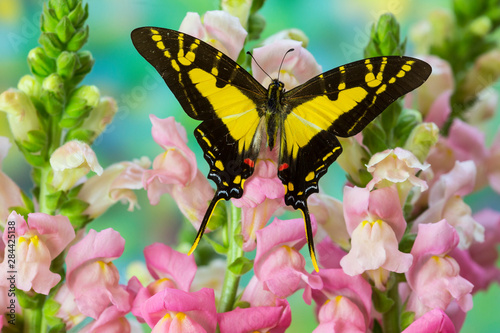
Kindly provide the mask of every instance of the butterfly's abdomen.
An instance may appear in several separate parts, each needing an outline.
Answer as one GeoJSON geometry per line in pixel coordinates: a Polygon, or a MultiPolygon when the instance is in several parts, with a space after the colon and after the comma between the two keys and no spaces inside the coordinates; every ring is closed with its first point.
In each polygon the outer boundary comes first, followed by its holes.
{"type": "Polygon", "coordinates": [[[283,111],[282,102],[282,98],[284,91],[284,84],[280,81],[275,79],[270,83],[268,90],[268,95],[266,113],[266,122],[268,142],[268,146],[273,149],[275,144],[277,135],[279,120],[283,111]]]}

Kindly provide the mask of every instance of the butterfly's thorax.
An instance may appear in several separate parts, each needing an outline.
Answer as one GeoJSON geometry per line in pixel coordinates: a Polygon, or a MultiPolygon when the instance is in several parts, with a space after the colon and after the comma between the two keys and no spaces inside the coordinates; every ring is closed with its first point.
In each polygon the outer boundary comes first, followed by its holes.
{"type": "Polygon", "coordinates": [[[266,123],[267,131],[268,145],[272,150],[275,144],[278,130],[278,126],[280,117],[283,111],[282,106],[282,97],[285,91],[284,87],[284,83],[276,79],[274,79],[269,86],[268,91],[268,95],[266,113],[266,123]]]}

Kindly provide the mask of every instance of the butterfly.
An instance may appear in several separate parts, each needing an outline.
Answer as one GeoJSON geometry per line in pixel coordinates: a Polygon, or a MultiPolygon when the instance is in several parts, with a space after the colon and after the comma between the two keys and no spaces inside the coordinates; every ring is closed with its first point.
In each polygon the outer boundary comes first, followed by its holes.
{"type": "Polygon", "coordinates": [[[192,247],[188,254],[193,252],[200,240],[216,205],[222,199],[240,198],[244,192],[244,183],[254,172],[261,145],[273,148],[279,145],[277,173],[285,188],[284,203],[302,212],[309,251],[314,268],[318,271],[307,199],[313,193],[318,192],[318,181],[343,151],[337,137],[349,137],[357,134],[398,98],[416,88],[426,81],[431,72],[431,67],[426,62],[409,57],[395,56],[376,57],[353,62],[325,72],[290,90],[285,90],[284,83],[274,78],[267,89],[254,79],[252,75],[222,52],[197,38],[178,31],[154,27],[143,27],[132,30],[131,37],[135,48],[160,74],[184,110],[190,117],[201,121],[194,134],[210,167],[208,178],[215,182],[217,188],[205,214],[192,247]]]}

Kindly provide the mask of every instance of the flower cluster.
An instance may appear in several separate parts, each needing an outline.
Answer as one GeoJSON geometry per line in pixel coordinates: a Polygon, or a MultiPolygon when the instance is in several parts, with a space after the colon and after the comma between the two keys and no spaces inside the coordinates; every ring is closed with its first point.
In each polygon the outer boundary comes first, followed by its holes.
{"type": "MultiPolygon", "coordinates": [[[[285,332],[291,325],[293,315],[287,298],[299,291],[319,323],[313,332],[455,332],[461,329],[467,312],[472,309],[472,295],[500,280],[500,270],[496,265],[500,235],[500,212],[488,209],[473,213],[465,197],[488,186],[500,194],[500,135],[487,148],[481,128],[494,114],[499,95],[490,87],[500,75],[500,62],[488,36],[500,23],[493,4],[466,11],[468,0],[455,0],[454,12],[438,12],[411,31],[422,58],[433,66],[433,73],[418,91],[393,104],[356,137],[340,139],[344,150],[338,161],[347,176],[342,202],[324,193],[312,194],[308,200],[320,269],[316,272],[300,251],[307,242],[302,219],[286,217],[285,190],[277,174],[278,149],[262,148],[252,176],[245,181],[244,195],[225,206],[219,204],[208,226],[207,244],[190,257],[182,252],[191,245],[181,241],[177,249],[159,242],[144,247],[145,264],[130,265],[126,279],[112,262],[124,253],[126,240],[112,228],[99,231],[84,228],[119,200],[128,204],[129,211],[138,206],[135,190],[145,189],[150,203],[156,206],[163,194],[169,194],[196,231],[215,192],[207,179],[199,170],[195,154],[188,146],[186,129],[172,117],[161,119],[151,115],[152,138],[164,151],[151,162],[147,157],[102,168],[91,146],[115,114],[117,105],[110,97],[101,97],[97,86],[77,86],[93,66],[91,53],[80,50],[88,38],[87,9],[80,0],[49,0],[42,13],[40,45],[27,55],[32,74],[22,77],[16,90],[12,88],[0,94],[0,110],[6,112],[13,140],[33,169],[34,193],[32,199],[0,170],[0,228],[4,231],[0,243],[0,293],[7,296],[12,290],[17,300],[12,308],[10,300],[0,296],[0,327],[22,326],[24,331],[64,331],[76,328],[83,332],[132,332],[142,323],[157,332],[285,332]],[[482,42],[479,54],[459,45],[482,42]],[[240,286],[242,274],[252,272],[247,286],[240,286]],[[8,277],[14,268],[17,272],[14,289],[8,277]],[[456,59],[451,47],[460,46],[456,59]],[[16,257],[15,268],[10,265],[13,252],[16,257]],[[16,314],[22,315],[23,322],[15,323],[16,314]]],[[[279,32],[262,41],[254,50],[251,64],[243,57],[247,41],[259,39],[265,22],[258,12],[264,1],[221,1],[221,10],[187,14],[179,29],[212,45],[248,69],[263,86],[269,86],[269,76],[278,76],[288,90],[321,73],[321,67],[306,47],[309,39],[297,28],[279,32]],[[293,48],[283,61],[283,54],[293,48]]],[[[364,56],[403,55],[406,41],[400,41],[399,26],[393,16],[385,13],[373,27],[364,56]]],[[[0,137],[0,164],[11,146],[9,139],[0,137]]]]}

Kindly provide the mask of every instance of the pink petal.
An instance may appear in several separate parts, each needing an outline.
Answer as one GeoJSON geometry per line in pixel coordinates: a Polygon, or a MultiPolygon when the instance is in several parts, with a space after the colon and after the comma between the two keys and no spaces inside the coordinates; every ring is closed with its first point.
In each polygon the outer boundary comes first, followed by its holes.
{"type": "Polygon", "coordinates": [[[242,333],[260,331],[264,330],[271,333],[278,333],[285,332],[291,322],[291,312],[287,300],[283,300],[284,305],[273,307],[254,307],[242,309],[241,308],[237,308],[229,312],[218,314],[218,320],[221,333],[229,332],[233,333],[242,333]]]}
{"type": "Polygon", "coordinates": [[[183,253],[177,252],[166,245],[161,243],[155,243],[144,248],[144,255],[148,269],[154,279],[158,279],[167,277],[172,279],[177,284],[178,288],[185,291],[189,291],[192,282],[196,273],[197,267],[193,256],[189,256],[183,253]]]}
{"type": "Polygon", "coordinates": [[[453,323],[443,310],[437,308],[428,312],[419,318],[406,328],[402,333],[456,333],[453,323]]]}

